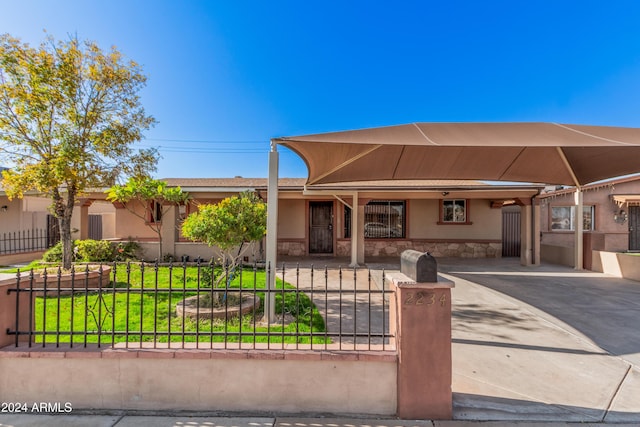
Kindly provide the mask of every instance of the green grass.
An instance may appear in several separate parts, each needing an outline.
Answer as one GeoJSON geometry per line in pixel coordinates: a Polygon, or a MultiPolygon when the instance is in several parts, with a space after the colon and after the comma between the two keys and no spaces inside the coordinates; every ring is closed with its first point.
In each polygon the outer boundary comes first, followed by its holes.
{"type": "MultiPolygon", "coordinates": [[[[301,292],[279,292],[275,295],[277,313],[287,312],[296,320],[288,325],[259,326],[257,322],[262,318],[265,297],[266,275],[264,271],[245,271],[230,283],[229,288],[238,289],[242,286],[243,292],[255,292],[261,298],[261,307],[256,313],[227,320],[207,320],[195,321],[176,316],[175,305],[185,297],[196,295],[195,288],[204,285],[196,267],[177,268],[145,266],[144,270],[133,264],[128,272],[125,264],[118,264],[115,273],[111,271],[111,278],[115,277],[115,289],[126,288],[130,282],[132,291],[128,294],[115,292],[109,288],[100,293],[94,292],[56,297],[36,298],[35,309],[35,331],[42,331],[44,325],[46,331],[60,331],[62,335],[48,334],[43,337],[47,343],[70,343],[70,332],[74,332],[73,343],[83,343],[112,342],[111,331],[129,331],[129,335],[116,335],[112,340],[117,343],[127,341],[134,342],[169,342],[204,342],[263,342],[310,343],[309,331],[322,332],[326,329],[322,317],[307,295],[301,292]],[[298,337],[282,337],[283,332],[298,332],[298,337]],[[141,288],[154,291],[143,295],[136,291],[141,288]],[[77,333],[85,330],[95,334],[84,336],[77,333]],[[256,331],[256,336],[240,336],[240,332],[252,334],[256,331]],[[161,336],[153,336],[154,328],[161,336]],[[268,332],[270,337],[259,335],[268,332]]],[[[295,290],[293,286],[277,280],[276,289],[295,290]]],[[[324,337],[313,337],[313,343],[325,342],[324,337]]],[[[36,342],[42,342],[43,334],[35,336],[36,342]]],[[[223,291],[209,288],[203,292],[223,291]]]]}

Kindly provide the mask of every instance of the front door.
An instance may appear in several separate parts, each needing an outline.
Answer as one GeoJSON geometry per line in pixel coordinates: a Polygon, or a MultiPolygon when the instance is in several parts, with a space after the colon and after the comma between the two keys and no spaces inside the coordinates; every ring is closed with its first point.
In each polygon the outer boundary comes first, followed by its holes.
{"type": "Polygon", "coordinates": [[[309,207],[309,212],[310,216],[309,221],[309,254],[333,254],[333,201],[327,202],[310,202],[309,207]]]}
{"type": "Polygon", "coordinates": [[[629,250],[640,250],[640,206],[629,206],[628,210],[629,232],[629,250]]]}

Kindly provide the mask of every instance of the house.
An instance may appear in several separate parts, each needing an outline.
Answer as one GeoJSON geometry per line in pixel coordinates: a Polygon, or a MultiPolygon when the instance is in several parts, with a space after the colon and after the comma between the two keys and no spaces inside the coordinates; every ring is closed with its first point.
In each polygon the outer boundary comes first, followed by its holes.
{"type": "MultiPolygon", "coordinates": [[[[591,269],[591,251],[619,252],[640,251],[640,176],[635,176],[619,178],[589,185],[583,187],[584,266],[591,269]]],[[[540,194],[541,230],[541,256],[544,261],[568,265],[573,265],[574,229],[573,209],[574,209],[574,188],[562,188],[540,194]]]]}
{"type": "MultiPolygon", "coordinates": [[[[375,181],[354,183],[305,186],[306,179],[281,178],[279,182],[278,223],[278,255],[288,257],[322,256],[347,257],[351,254],[351,245],[354,240],[359,242],[362,258],[399,255],[405,248],[428,252],[441,257],[485,257],[520,256],[521,235],[530,236],[530,227],[520,228],[520,219],[503,222],[503,216],[518,214],[521,206],[531,206],[532,199],[544,188],[538,185],[491,185],[476,181],[375,181]],[[360,239],[353,239],[351,235],[351,209],[358,208],[360,239]]],[[[268,202],[267,178],[174,178],[164,179],[169,186],[179,186],[192,197],[189,203],[170,210],[162,219],[163,252],[178,260],[184,257],[210,259],[214,252],[203,244],[189,241],[181,235],[179,226],[182,219],[197,209],[198,204],[216,202],[244,191],[252,191],[268,202]]],[[[121,205],[110,206],[104,202],[104,193],[97,192],[85,195],[90,207],[82,212],[87,218],[92,208],[94,215],[102,215],[103,238],[119,240],[131,239],[140,242],[146,259],[157,258],[157,235],[136,216],[121,205]],[[100,214],[97,206],[104,206],[104,212],[100,214]]],[[[264,260],[264,242],[258,242],[252,247],[247,260],[264,260]]]]}
{"type": "MultiPolygon", "coordinates": [[[[477,181],[435,181],[431,180],[375,181],[305,186],[306,179],[281,178],[279,182],[278,223],[278,257],[322,256],[335,257],[350,257],[352,241],[356,241],[361,262],[372,257],[397,256],[407,248],[427,252],[439,257],[494,258],[504,256],[528,256],[535,245],[530,226],[521,227],[520,208],[532,206],[533,198],[544,188],[539,185],[492,185],[477,181]],[[357,208],[357,239],[352,238],[352,209],[357,208]],[[521,251],[522,242],[528,242],[527,250],[521,251]]],[[[202,243],[192,242],[180,234],[180,222],[202,203],[214,203],[244,191],[252,191],[268,202],[267,178],[164,178],[169,186],[179,186],[192,197],[188,204],[170,209],[161,220],[163,252],[177,259],[209,259],[217,253],[202,243]]],[[[158,257],[158,235],[138,217],[121,205],[107,202],[104,189],[89,191],[79,200],[73,218],[74,238],[85,239],[134,240],[141,244],[144,258],[151,260],[158,257]]],[[[47,212],[49,199],[34,196],[10,201],[0,192],[0,206],[8,206],[5,213],[10,221],[0,221],[4,231],[32,228],[49,227],[51,233],[57,231],[55,222],[47,212]]],[[[265,243],[257,242],[252,246],[246,260],[265,260],[265,243]]]]}

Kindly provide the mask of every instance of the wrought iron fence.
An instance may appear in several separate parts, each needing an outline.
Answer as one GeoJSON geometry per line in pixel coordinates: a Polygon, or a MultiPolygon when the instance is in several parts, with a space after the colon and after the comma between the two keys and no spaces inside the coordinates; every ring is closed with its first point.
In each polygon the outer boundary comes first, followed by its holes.
{"type": "Polygon", "coordinates": [[[393,336],[389,329],[389,291],[385,284],[385,271],[327,268],[320,269],[283,266],[275,269],[244,266],[232,270],[211,264],[194,263],[164,264],[140,262],[94,266],[76,266],[67,274],[58,268],[17,273],[16,284],[8,293],[16,293],[16,326],[7,332],[15,336],[15,346],[25,343],[29,346],[59,346],[63,344],[85,347],[91,344],[124,348],[215,348],[234,349],[255,348],[294,349],[385,350],[391,348],[393,336]],[[267,320],[264,308],[268,300],[275,308],[275,316],[267,320]],[[276,273],[276,289],[267,289],[268,277],[276,273]],[[19,311],[30,310],[27,316],[19,311]]]}
{"type": "Polygon", "coordinates": [[[0,255],[45,250],[54,244],[49,237],[47,230],[43,229],[34,229],[30,230],[23,230],[0,234],[0,255]]]}

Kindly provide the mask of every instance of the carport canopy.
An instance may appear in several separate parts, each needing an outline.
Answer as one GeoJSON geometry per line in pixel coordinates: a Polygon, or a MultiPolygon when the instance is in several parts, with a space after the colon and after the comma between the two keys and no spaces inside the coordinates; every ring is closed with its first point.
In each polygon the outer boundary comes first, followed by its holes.
{"type": "MultiPolygon", "coordinates": [[[[307,185],[342,182],[408,179],[464,179],[524,182],[576,186],[575,266],[582,268],[582,186],[601,180],[640,172],[640,129],[636,128],[548,123],[411,123],[403,125],[298,136],[273,138],[269,164],[269,197],[277,196],[277,144],[295,151],[304,161],[308,169],[307,185]]],[[[277,203],[269,203],[267,246],[267,261],[275,265],[276,257],[277,215],[277,203]]]]}
{"type": "Polygon", "coordinates": [[[600,180],[640,172],[640,128],[631,128],[543,123],[413,123],[404,125],[300,136],[275,138],[271,140],[294,151],[305,161],[309,172],[307,184],[312,184],[373,180],[420,179],[471,179],[497,181],[511,181],[569,185],[578,187],[600,180]]]}

